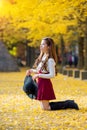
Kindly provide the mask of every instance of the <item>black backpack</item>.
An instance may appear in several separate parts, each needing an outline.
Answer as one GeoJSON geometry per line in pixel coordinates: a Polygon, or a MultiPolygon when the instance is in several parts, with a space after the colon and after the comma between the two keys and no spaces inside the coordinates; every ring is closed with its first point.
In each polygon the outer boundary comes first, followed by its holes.
{"type": "Polygon", "coordinates": [[[28,97],[32,99],[36,99],[37,95],[38,88],[37,85],[36,80],[35,82],[32,78],[32,76],[26,76],[24,80],[24,83],[23,88],[24,92],[28,95],[28,97]]]}

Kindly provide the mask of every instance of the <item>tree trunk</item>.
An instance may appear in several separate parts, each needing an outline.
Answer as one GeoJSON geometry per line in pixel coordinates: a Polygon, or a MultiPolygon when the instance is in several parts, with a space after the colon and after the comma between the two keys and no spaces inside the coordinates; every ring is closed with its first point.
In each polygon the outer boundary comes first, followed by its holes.
{"type": "Polygon", "coordinates": [[[84,69],[87,70],[87,37],[85,37],[84,40],[84,69]]]}
{"type": "Polygon", "coordinates": [[[62,69],[64,67],[65,63],[64,52],[65,54],[65,47],[64,42],[62,34],[60,38],[62,39],[60,39],[61,47],[61,51],[62,63],[61,62],[62,69]]]}
{"type": "Polygon", "coordinates": [[[83,69],[84,63],[84,58],[83,51],[83,47],[84,37],[79,37],[78,46],[79,55],[78,66],[79,69],[83,69]]]}
{"type": "Polygon", "coordinates": [[[3,72],[7,72],[11,71],[9,72],[15,71],[19,71],[19,69],[16,61],[9,53],[3,42],[0,42],[0,71],[3,72]]]}
{"type": "Polygon", "coordinates": [[[36,48],[32,47],[27,46],[26,50],[27,48],[26,53],[27,51],[26,59],[26,66],[28,66],[32,67],[33,64],[35,59],[35,49],[36,48]]]}
{"type": "Polygon", "coordinates": [[[84,43],[84,69],[87,70],[87,18],[86,16],[85,28],[85,32],[84,43]]]}

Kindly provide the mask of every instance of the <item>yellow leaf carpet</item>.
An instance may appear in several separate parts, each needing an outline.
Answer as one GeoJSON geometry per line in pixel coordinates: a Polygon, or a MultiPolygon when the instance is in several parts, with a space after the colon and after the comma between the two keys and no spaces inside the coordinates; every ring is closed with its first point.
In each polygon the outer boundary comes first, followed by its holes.
{"type": "Polygon", "coordinates": [[[69,109],[65,110],[49,111],[45,111],[41,110],[39,102],[34,100],[29,99],[23,91],[22,88],[25,75],[26,71],[26,69],[24,69],[19,72],[1,73],[0,74],[0,130],[87,130],[87,81],[82,81],[79,79],[74,79],[73,77],[69,77],[59,74],[54,78],[52,80],[57,100],[58,101],[70,99],[72,99],[76,101],[78,103],[80,110],[69,109]]]}

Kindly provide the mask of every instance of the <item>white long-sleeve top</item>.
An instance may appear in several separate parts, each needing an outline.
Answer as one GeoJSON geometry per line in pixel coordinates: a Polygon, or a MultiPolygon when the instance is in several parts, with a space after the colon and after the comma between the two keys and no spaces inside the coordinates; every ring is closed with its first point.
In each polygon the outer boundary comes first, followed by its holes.
{"type": "MultiPolygon", "coordinates": [[[[39,73],[38,76],[42,78],[53,78],[55,75],[55,64],[56,64],[53,58],[49,58],[47,62],[47,67],[48,73],[39,73]]],[[[39,66],[35,69],[31,69],[34,71],[32,72],[37,72],[38,74],[38,70],[39,66]]]]}

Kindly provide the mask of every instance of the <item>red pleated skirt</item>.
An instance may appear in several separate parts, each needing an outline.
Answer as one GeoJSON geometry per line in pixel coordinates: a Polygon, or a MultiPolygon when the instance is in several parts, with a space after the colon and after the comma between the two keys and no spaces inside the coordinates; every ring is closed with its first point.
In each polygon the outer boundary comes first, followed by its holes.
{"type": "Polygon", "coordinates": [[[52,100],[56,99],[55,94],[54,92],[52,83],[50,79],[40,78],[38,78],[38,87],[37,100],[52,100]]]}

